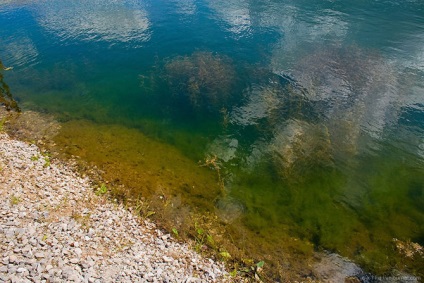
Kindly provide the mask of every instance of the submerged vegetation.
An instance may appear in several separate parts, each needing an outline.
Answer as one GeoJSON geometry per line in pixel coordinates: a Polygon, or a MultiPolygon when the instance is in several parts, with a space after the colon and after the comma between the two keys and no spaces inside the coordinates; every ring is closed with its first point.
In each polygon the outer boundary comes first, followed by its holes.
{"type": "MultiPolygon", "coordinates": [[[[193,238],[197,250],[228,262],[235,274],[259,275],[264,280],[282,279],[288,281],[301,280],[310,275],[316,251],[329,250],[350,257],[370,271],[380,274],[390,273],[393,268],[420,275],[423,258],[420,252],[411,253],[411,248],[421,252],[423,230],[419,225],[422,221],[422,163],[414,157],[407,161],[397,158],[403,154],[377,142],[374,135],[383,136],[385,127],[369,129],[378,119],[371,110],[380,107],[378,113],[388,113],[382,99],[390,88],[384,87],[385,78],[380,71],[385,70],[390,85],[396,82],[393,70],[382,64],[378,56],[362,57],[361,51],[346,49],[338,52],[320,51],[304,59],[304,72],[294,78],[273,73],[266,69],[245,65],[243,72],[251,77],[247,85],[240,84],[234,63],[227,57],[208,52],[199,52],[163,60],[149,76],[143,77],[143,99],[152,101],[153,118],[136,119],[127,116],[129,128],[116,124],[102,124],[104,116],[112,122],[115,116],[108,117],[107,111],[90,108],[91,114],[84,120],[64,119],[61,131],[56,123],[30,124],[28,120],[40,120],[30,112],[15,120],[24,131],[37,129],[41,136],[54,136],[54,142],[61,147],[59,154],[81,157],[83,168],[97,167],[103,178],[96,193],[125,203],[143,217],[154,219],[178,239],[193,238]],[[376,145],[372,155],[364,145],[376,145]],[[381,102],[378,106],[367,102],[375,99],[381,102]],[[374,91],[373,82],[383,86],[374,91]],[[333,58],[324,60],[320,54],[333,58]],[[402,242],[393,242],[394,236],[402,242]],[[365,71],[365,76],[355,73],[365,71]]],[[[98,102],[90,94],[91,106],[98,102]]]]}
{"type": "Polygon", "coordinates": [[[152,99],[148,102],[152,104],[164,115],[167,116],[171,114],[173,119],[187,118],[191,119],[194,123],[201,119],[204,122],[218,117],[222,120],[225,116],[229,108],[236,104],[241,97],[240,92],[236,91],[238,80],[235,65],[229,57],[211,52],[197,51],[189,55],[172,57],[157,61],[151,71],[144,74],[139,74],[140,85],[146,99],[152,99]]]}
{"type": "Polygon", "coordinates": [[[224,56],[217,55],[209,52],[195,52],[189,56],[179,56],[166,62],[164,67],[165,73],[165,78],[176,100],[191,105],[194,111],[203,112],[216,112],[220,110],[224,107],[228,107],[228,103],[233,92],[232,88],[236,80],[236,74],[230,59],[224,56]]]}

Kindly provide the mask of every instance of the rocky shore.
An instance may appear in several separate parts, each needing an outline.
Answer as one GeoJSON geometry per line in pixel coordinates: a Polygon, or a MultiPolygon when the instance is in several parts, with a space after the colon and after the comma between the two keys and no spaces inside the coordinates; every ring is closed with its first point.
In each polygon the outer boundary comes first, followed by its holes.
{"type": "Polygon", "coordinates": [[[162,233],[151,221],[140,219],[122,207],[95,193],[89,179],[83,178],[73,170],[72,166],[53,161],[35,146],[11,139],[5,132],[0,134],[0,282],[227,282],[229,277],[223,265],[201,256],[192,250],[189,245],[176,242],[170,235],[162,233]]]}

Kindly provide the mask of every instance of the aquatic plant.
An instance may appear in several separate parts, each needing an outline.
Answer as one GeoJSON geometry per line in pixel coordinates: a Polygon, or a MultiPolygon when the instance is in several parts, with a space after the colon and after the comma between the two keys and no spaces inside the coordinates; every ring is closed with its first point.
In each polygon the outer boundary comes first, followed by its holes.
{"type": "Polygon", "coordinates": [[[225,186],[225,181],[223,175],[221,171],[223,166],[224,161],[216,156],[218,155],[214,155],[210,156],[207,156],[204,163],[199,160],[199,166],[204,167],[208,167],[216,172],[218,179],[218,185],[221,191],[221,195],[215,199],[215,207],[217,215],[222,221],[226,223],[230,223],[241,217],[245,209],[241,202],[233,198],[228,195],[228,191],[225,186]]]}
{"type": "Polygon", "coordinates": [[[230,59],[224,56],[217,55],[210,52],[196,52],[189,56],[179,56],[168,61],[165,65],[165,78],[171,89],[175,98],[190,104],[195,111],[206,111],[211,112],[219,111],[226,106],[230,99],[231,89],[235,79],[235,71],[231,64],[230,59]]]}
{"type": "MultiPolygon", "coordinates": [[[[137,214],[138,215],[144,218],[148,218],[154,215],[155,215],[155,211],[153,211],[150,207],[149,203],[146,202],[140,199],[137,199],[135,202],[134,207],[137,214]]],[[[176,232],[176,236],[178,236],[178,231],[174,228],[177,233],[176,232]]],[[[117,194],[114,192],[112,192],[112,194],[117,194]]]]}
{"type": "Polygon", "coordinates": [[[219,187],[220,188],[222,193],[225,195],[225,185],[224,180],[221,175],[221,163],[217,156],[215,155],[211,156],[207,156],[204,163],[203,164],[200,160],[199,162],[199,166],[204,167],[208,167],[217,172],[218,181],[219,187]]]}
{"type": "Polygon", "coordinates": [[[420,256],[424,256],[424,249],[420,244],[409,241],[402,241],[398,239],[394,238],[393,241],[394,242],[399,253],[405,256],[405,257],[412,258],[416,255],[420,256]]]}

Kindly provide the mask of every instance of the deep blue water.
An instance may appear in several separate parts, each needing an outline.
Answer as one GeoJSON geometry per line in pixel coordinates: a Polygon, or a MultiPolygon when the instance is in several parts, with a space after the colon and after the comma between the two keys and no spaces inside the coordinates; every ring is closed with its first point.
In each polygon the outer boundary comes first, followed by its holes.
{"type": "Polygon", "coordinates": [[[285,226],[290,234],[312,242],[318,247],[339,251],[352,244],[344,254],[360,256],[365,249],[363,262],[380,260],[366,252],[374,249],[383,250],[393,237],[424,245],[424,1],[328,1],[166,0],[156,1],[118,0],[70,0],[16,1],[0,1],[0,60],[14,69],[5,73],[6,79],[21,107],[51,113],[63,121],[86,119],[100,124],[116,123],[137,129],[176,147],[194,161],[217,155],[223,173],[227,198],[215,204],[226,222],[242,217],[247,228],[263,233],[278,235],[285,226]],[[364,231],[358,239],[367,243],[353,252],[357,230],[364,231]],[[201,139],[186,143],[190,136],[206,136],[201,139]]]}

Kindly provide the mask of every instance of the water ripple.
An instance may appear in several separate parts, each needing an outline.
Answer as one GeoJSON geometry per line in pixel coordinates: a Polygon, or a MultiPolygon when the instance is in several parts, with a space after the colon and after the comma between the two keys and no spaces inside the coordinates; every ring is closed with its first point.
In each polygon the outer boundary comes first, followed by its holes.
{"type": "Polygon", "coordinates": [[[125,2],[107,1],[52,1],[35,9],[39,15],[37,19],[40,25],[63,40],[63,41],[77,39],[85,41],[104,41],[114,43],[132,43],[132,49],[139,43],[147,42],[151,37],[150,24],[147,13],[142,5],[132,1],[125,2]]]}
{"type": "Polygon", "coordinates": [[[27,67],[34,65],[38,62],[39,53],[37,48],[32,40],[25,36],[23,36],[18,39],[14,38],[9,38],[5,40],[0,40],[0,51],[3,57],[4,62],[9,66],[12,66],[13,68],[26,66],[27,67]]]}

